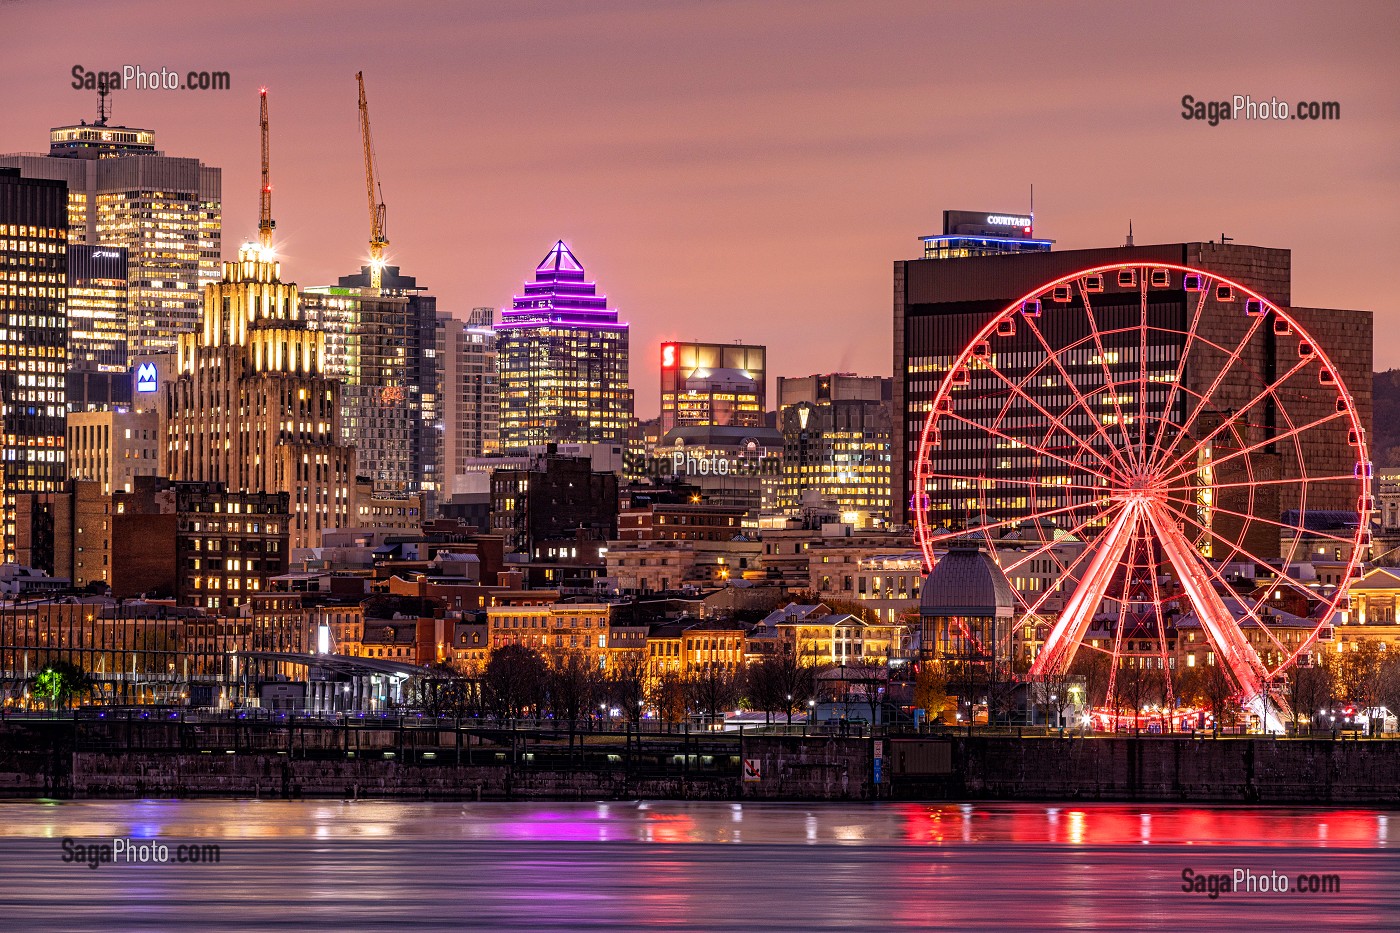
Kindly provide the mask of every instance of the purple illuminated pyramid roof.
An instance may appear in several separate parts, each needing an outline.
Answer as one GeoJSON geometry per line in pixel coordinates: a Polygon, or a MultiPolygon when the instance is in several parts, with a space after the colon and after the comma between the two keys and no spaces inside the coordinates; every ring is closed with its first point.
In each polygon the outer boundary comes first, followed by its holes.
{"type": "Polygon", "coordinates": [[[536,268],[534,281],[525,283],[524,293],[513,298],[513,308],[503,310],[500,328],[557,325],[591,327],[627,327],[618,323],[617,312],[608,308],[606,296],[597,294],[596,284],[585,280],[585,268],[565,243],[559,239],[536,268]]]}
{"type": "Polygon", "coordinates": [[[542,274],[556,273],[577,273],[581,279],[584,270],[581,264],[563,241],[559,240],[536,268],[537,278],[542,274]]]}

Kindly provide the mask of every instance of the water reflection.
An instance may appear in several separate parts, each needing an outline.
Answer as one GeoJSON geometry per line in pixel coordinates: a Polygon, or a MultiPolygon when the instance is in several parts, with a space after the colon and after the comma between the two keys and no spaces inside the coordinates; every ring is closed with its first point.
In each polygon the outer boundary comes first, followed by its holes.
{"type": "Polygon", "coordinates": [[[714,930],[895,928],[967,930],[1030,927],[1230,930],[1267,923],[1323,929],[1382,929],[1400,915],[1400,896],[1393,882],[1400,860],[1389,814],[1377,810],[1117,805],[949,804],[797,805],[675,802],[539,804],[248,801],[0,802],[0,929],[50,930],[182,928],[193,921],[246,929],[349,929],[409,923],[420,930],[577,928],[714,930]],[[59,838],[93,839],[217,840],[223,854],[219,865],[105,866],[95,870],[61,863],[59,838]],[[1344,883],[1340,895],[1204,899],[1180,891],[1183,867],[1203,873],[1234,870],[1337,873],[1344,883]]]}

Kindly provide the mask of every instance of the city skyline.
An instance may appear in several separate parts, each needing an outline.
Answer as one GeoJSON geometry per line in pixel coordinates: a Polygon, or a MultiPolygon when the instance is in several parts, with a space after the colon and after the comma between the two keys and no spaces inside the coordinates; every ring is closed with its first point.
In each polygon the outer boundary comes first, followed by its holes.
{"type": "Polygon", "coordinates": [[[387,25],[367,7],[336,5],[338,20],[261,5],[233,25],[214,11],[91,7],[84,33],[55,52],[40,4],[6,4],[7,38],[0,81],[27,89],[10,107],[4,151],[40,151],[51,127],[95,117],[95,94],[70,88],[72,66],[229,70],[230,91],[122,91],[112,96],[113,123],[153,129],[163,151],[222,167],[226,258],[256,227],[257,154],[251,100],[258,85],[271,87],[279,255],[291,279],[306,286],[333,282],[368,252],[353,72],[364,69],[388,214],[389,260],[421,278],[459,318],[483,304],[506,308],[526,264],[558,237],[583,254],[635,331],[638,416],[655,415],[658,375],[646,362],[665,340],[742,341],[770,346],[772,374],[890,372],[889,287],[890,260],[915,257],[944,209],[1025,210],[1034,183],[1038,232],[1062,249],[1119,245],[1132,219],[1139,245],[1232,237],[1237,243],[1291,248],[1295,258],[1294,302],[1378,311],[1376,369],[1400,364],[1400,341],[1387,337],[1388,299],[1400,289],[1400,275],[1388,261],[1400,242],[1372,205],[1400,196],[1393,120],[1397,64],[1388,47],[1400,13],[1379,5],[1311,13],[1301,4],[1271,6],[1268,18],[1250,8],[1138,11],[1082,3],[1073,11],[1017,8],[1018,32],[1003,34],[972,11],[889,5],[880,21],[839,6],[742,8],[723,4],[654,8],[628,3],[578,10],[538,6],[474,7],[460,21],[424,23],[431,13],[410,10],[387,25]],[[1235,93],[1340,102],[1340,122],[1209,125],[1181,119],[1180,97],[1226,98],[1235,93]],[[159,30],[138,32],[137,23],[173,17],[189,30],[219,30],[220,41],[173,53],[159,30]],[[870,322],[834,344],[810,323],[835,320],[870,322]],[[368,36],[370,20],[382,43],[347,56],[344,43],[368,36]],[[1183,29],[1194,22],[1201,38],[1183,56],[1183,29]]]}

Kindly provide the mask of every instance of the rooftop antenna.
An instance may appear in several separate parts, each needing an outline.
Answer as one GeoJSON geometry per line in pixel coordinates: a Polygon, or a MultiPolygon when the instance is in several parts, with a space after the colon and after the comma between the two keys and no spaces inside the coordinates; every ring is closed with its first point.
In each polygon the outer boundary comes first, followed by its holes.
{"type": "Polygon", "coordinates": [[[1030,187],[1029,214],[1031,222],[1031,234],[1034,235],[1034,186],[1031,182],[1030,187]]]}
{"type": "Polygon", "coordinates": [[[259,234],[259,245],[262,251],[272,251],[272,232],[276,225],[271,213],[270,155],[269,146],[269,127],[267,93],[267,88],[263,86],[260,90],[261,169],[260,211],[259,234]]]}
{"type": "Polygon", "coordinates": [[[1133,226],[1131,218],[1129,221],[1129,226],[1125,247],[1133,247],[1134,243],[1133,226]]]}
{"type": "Polygon", "coordinates": [[[98,118],[94,125],[99,126],[106,126],[109,114],[109,110],[107,98],[111,92],[105,75],[98,80],[98,93],[99,99],[98,118]]]}
{"type": "Polygon", "coordinates": [[[1228,237],[1222,232],[1220,242],[1222,246],[1229,242],[1233,242],[1234,238],[1228,237]]]}

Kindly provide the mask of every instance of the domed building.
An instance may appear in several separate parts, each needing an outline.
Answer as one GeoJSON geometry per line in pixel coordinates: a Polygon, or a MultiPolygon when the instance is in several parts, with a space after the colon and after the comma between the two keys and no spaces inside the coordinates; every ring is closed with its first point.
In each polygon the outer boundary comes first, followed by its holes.
{"type": "Polygon", "coordinates": [[[920,660],[943,662],[950,693],[978,702],[985,702],[984,696],[992,684],[1010,681],[1012,653],[1011,639],[1015,603],[1012,587],[996,561],[976,540],[954,541],[926,578],[920,604],[920,660]]]}

